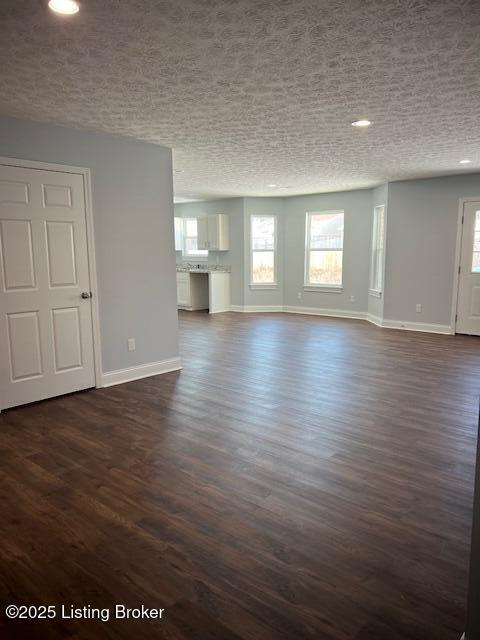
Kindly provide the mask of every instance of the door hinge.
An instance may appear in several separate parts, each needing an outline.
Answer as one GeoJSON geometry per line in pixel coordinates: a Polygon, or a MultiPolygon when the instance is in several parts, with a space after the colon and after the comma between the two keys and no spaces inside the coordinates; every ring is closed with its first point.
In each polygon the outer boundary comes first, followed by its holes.
{"type": "Polygon", "coordinates": [[[458,270],[458,274],[462,273],[461,272],[461,265],[459,265],[458,270]]]}
{"type": "Polygon", "coordinates": [[[461,222],[462,226],[464,223],[464,214],[462,214],[462,218],[461,222]]]}
{"type": "Polygon", "coordinates": [[[459,321],[458,320],[458,314],[456,314],[455,317],[455,322],[459,321]]]}

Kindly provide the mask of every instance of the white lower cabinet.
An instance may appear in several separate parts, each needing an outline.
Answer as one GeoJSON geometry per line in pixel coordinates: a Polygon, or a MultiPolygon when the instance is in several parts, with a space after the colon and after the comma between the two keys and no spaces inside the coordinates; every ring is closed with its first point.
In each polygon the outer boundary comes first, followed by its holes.
{"type": "Polygon", "coordinates": [[[177,272],[177,303],[179,307],[191,307],[190,288],[190,274],[186,272],[177,272]]]}
{"type": "Polygon", "coordinates": [[[177,304],[179,308],[192,311],[208,309],[210,313],[216,313],[230,310],[230,273],[215,271],[206,273],[188,272],[177,272],[177,304]]]}
{"type": "Polygon", "coordinates": [[[209,296],[208,273],[203,273],[177,272],[177,301],[178,307],[190,310],[200,310],[209,308],[209,296]]]}

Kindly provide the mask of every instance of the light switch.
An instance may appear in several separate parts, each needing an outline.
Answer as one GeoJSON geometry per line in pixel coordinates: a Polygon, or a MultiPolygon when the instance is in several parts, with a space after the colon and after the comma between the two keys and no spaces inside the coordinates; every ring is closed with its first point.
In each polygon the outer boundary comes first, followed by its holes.
{"type": "Polygon", "coordinates": [[[136,347],[135,340],[135,338],[129,338],[127,341],[127,345],[128,351],[135,351],[136,347]]]}

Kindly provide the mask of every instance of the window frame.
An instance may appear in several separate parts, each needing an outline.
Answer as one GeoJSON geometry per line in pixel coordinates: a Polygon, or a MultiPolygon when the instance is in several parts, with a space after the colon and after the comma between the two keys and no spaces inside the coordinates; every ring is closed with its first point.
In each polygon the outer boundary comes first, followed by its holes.
{"type": "Polygon", "coordinates": [[[385,204],[374,206],[372,233],[371,258],[369,281],[369,295],[380,298],[383,294],[384,278],[384,272],[385,238],[386,216],[386,209],[385,204]]]}
{"type": "Polygon", "coordinates": [[[343,292],[344,272],[344,253],[345,231],[345,210],[326,210],[324,211],[314,211],[306,212],[305,223],[305,248],[304,271],[304,290],[338,293],[343,292]],[[312,216],[325,215],[331,215],[334,214],[343,214],[343,223],[342,248],[311,248],[311,222],[312,216]],[[309,279],[310,267],[310,255],[312,251],[342,251],[341,276],[341,284],[317,283],[310,283],[309,279]]]}
{"type": "Polygon", "coordinates": [[[191,259],[208,261],[208,249],[198,249],[197,245],[197,253],[189,253],[186,246],[187,242],[187,238],[190,239],[195,237],[193,236],[187,236],[186,230],[187,226],[187,221],[196,220],[197,232],[196,238],[198,246],[198,216],[189,216],[182,218],[182,259],[187,260],[191,259]]]}
{"type": "Polygon", "coordinates": [[[252,289],[276,289],[278,286],[277,256],[278,238],[278,218],[276,214],[260,214],[254,213],[250,215],[249,238],[250,267],[249,282],[249,287],[252,289]],[[272,218],[274,222],[274,236],[273,249],[253,249],[253,222],[254,218],[272,218]],[[267,282],[263,283],[253,282],[253,258],[255,252],[259,252],[263,253],[268,252],[273,252],[273,270],[274,278],[273,282],[267,282]]]}

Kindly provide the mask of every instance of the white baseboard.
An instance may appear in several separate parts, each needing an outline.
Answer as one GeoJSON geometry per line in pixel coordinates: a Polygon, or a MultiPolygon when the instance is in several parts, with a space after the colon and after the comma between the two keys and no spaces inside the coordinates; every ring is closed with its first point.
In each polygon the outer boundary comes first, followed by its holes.
{"type": "Polygon", "coordinates": [[[329,309],[312,307],[294,306],[287,306],[282,307],[284,312],[289,313],[324,316],[365,320],[367,315],[366,312],[358,311],[353,311],[338,309],[329,309]]]}
{"type": "Polygon", "coordinates": [[[279,312],[345,318],[366,320],[380,327],[385,328],[442,334],[453,335],[454,331],[450,325],[444,325],[433,323],[425,323],[404,321],[400,320],[384,319],[367,312],[336,309],[328,309],[312,307],[294,306],[279,306],[231,305],[230,310],[236,312],[254,313],[265,312],[279,312]]]}
{"type": "Polygon", "coordinates": [[[383,320],[381,317],[368,313],[367,314],[366,319],[367,321],[380,327],[383,327],[383,320]]]}
{"type": "Polygon", "coordinates": [[[243,306],[239,305],[231,305],[229,310],[234,312],[257,313],[280,312],[284,312],[284,307],[281,305],[247,305],[243,306]]]}
{"type": "Polygon", "coordinates": [[[139,379],[169,372],[178,370],[182,368],[180,358],[174,358],[166,360],[145,364],[103,373],[102,376],[102,387],[106,387],[124,383],[139,379]]]}
{"type": "Polygon", "coordinates": [[[455,334],[451,326],[432,323],[428,323],[412,322],[399,320],[383,319],[381,326],[385,328],[406,330],[420,332],[424,332],[450,335],[455,334]]]}

